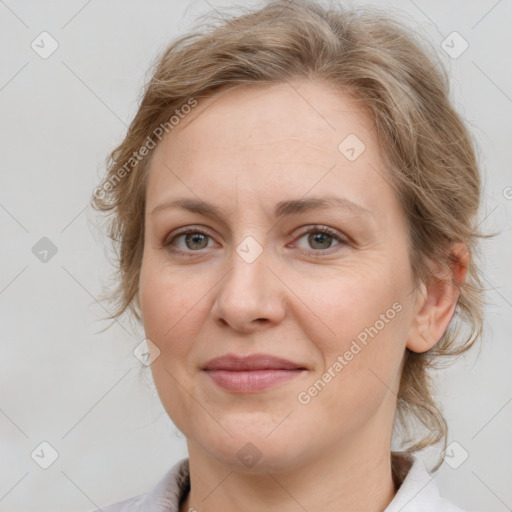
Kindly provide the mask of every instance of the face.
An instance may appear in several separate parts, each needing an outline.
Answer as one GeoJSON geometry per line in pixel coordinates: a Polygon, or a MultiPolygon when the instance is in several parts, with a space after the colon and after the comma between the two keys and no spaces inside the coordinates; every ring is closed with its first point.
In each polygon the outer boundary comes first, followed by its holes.
{"type": "Polygon", "coordinates": [[[351,98],[316,81],[293,84],[241,87],[204,100],[155,148],[147,182],[144,252],[140,280],[139,297],[146,336],[161,352],[151,366],[156,388],[168,415],[187,438],[190,450],[247,472],[293,468],[320,455],[372,450],[390,440],[402,360],[415,314],[406,221],[385,170],[370,119],[351,98]],[[262,353],[290,361],[294,368],[241,372],[204,370],[210,360],[225,355],[244,356],[262,353]],[[211,209],[192,208],[192,201],[207,202],[211,209]],[[329,196],[331,202],[309,201],[329,196]]]}

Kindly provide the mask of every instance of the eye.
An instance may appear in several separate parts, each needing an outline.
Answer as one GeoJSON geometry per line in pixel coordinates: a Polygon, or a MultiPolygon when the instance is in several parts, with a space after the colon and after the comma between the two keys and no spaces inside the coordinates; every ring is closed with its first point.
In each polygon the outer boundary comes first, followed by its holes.
{"type": "Polygon", "coordinates": [[[310,251],[309,254],[315,256],[319,255],[327,250],[340,245],[347,245],[348,241],[337,231],[325,226],[314,226],[310,228],[300,236],[299,240],[306,238],[306,241],[309,247],[302,247],[307,250],[314,249],[314,251],[310,251]],[[334,246],[332,245],[333,241],[339,241],[334,246]]]}
{"type": "Polygon", "coordinates": [[[183,253],[190,252],[195,252],[208,247],[208,243],[211,238],[207,233],[196,227],[191,227],[175,235],[170,241],[165,243],[165,245],[170,251],[183,253]],[[175,242],[183,237],[184,248],[183,246],[175,248],[176,244],[175,242]]]}

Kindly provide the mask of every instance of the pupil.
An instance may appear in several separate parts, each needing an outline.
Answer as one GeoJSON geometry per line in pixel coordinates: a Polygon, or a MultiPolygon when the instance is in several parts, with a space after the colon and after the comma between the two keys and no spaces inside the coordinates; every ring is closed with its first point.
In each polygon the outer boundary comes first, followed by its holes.
{"type": "Polygon", "coordinates": [[[309,242],[313,245],[318,241],[320,244],[324,243],[324,246],[327,241],[327,247],[323,246],[319,247],[320,248],[328,248],[331,236],[331,235],[324,233],[318,233],[314,234],[311,234],[309,238],[309,242]]]}
{"type": "MultiPolygon", "coordinates": [[[[194,244],[195,242],[196,244],[197,239],[202,239],[203,243],[206,239],[206,237],[204,234],[198,233],[194,233],[196,234],[187,234],[186,239],[186,243],[188,247],[188,243],[192,238],[194,244]]],[[[204,243],[203,246],[199,247],[194,247],[197,248],[203,248],[205,247],[204,243]]]]}

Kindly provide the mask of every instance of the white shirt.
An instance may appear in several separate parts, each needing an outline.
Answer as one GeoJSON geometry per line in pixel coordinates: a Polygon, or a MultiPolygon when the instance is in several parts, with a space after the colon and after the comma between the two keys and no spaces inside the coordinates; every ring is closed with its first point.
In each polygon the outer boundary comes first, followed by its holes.
{"type": "MultiPolygon", "coordinates": [[[[427,471],[420,459],[415,456],[400,454],[408,463],[409,468],[406,475],[393,499],[383,512],[463,512],[461,509],[439,496],[437,484],[427,471]]],[[[181,460],[172,467],[156,485],[152,490],[120,502],[88,512],[179,512],[179,503],[189,491],[190,482],[189,477],[189,458],[181,460]]]]}

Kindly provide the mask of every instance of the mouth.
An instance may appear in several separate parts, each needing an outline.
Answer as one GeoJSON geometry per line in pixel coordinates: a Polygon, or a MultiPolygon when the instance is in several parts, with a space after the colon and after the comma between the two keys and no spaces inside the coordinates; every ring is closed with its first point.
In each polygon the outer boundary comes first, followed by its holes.
{"type": "Polygon", "coordinates": [[[227,391],[238,393],[248,393],[262,391],[291,380],[306,372],[307,368],[300,364],[291,361],[266,354],[255,354],[247,356],[238,356],[229,354],[209,361],[202,369],[212,380],[219,387],[227,391]]]}

